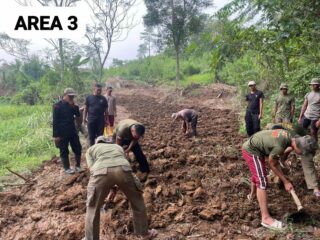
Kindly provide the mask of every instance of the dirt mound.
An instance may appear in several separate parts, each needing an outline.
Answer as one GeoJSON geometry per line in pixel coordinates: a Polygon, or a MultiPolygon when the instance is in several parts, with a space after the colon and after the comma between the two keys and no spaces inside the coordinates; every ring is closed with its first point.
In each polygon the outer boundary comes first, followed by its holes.
{"type": "MultiPolygon", "coordinates": [[[[306,209],[311,216],[311,220],[295,232],[298,227],[281,235],[268,232],[260,227],[258,202],[249,203],[246,198],[250,186],[248,169],[240,154],[240,148],[244,139],[237,134],[239,128],[236,114],[229,109],[222,110],[195,104],[195,109],[200,111],[198,129],[200,137],[194,140],[181,134],[180,123],[171,124],[171,113],[182,109],[180,105],[158,101],[153,97],[138,91],[133,91],[128,94],[118,94],[118,103],[130,112],[132,118],[145,123],[146,133],[142,141],[142,146],[150,162],[151,172],[145,182],[144,196],[150,221],[150,226],[159,230],[158,239],[276,239],[280,238],[293,239],[313,239],[318,232],[320,217],[319,201],[307,193],[299,161],[289,174],[306,209]]],[[[68,177],[63,174],[60,164],[54,160],[46,162],[42,168],[32,176],[37,182],[32,187],[26,186],[10,189],[8,193],[0,195],[1,210],[0,215],[0,239],[81,239],[84,235],[84,223],[87,177],[87,172],[68,177]]],[[[101,239],[136,239],[132,234],[133,230],[128,202],[121,192],[116,197],[114,203],[109,205],[105,213],[101,213],[101,239]]],[[[280,220],[288,213],[295,212],[296,208],[289,194],[272,185],[269,194],[271,214],[280,220]]],[[[132,161],[133,169],[138,169],[137,163],[132,161]]]]}

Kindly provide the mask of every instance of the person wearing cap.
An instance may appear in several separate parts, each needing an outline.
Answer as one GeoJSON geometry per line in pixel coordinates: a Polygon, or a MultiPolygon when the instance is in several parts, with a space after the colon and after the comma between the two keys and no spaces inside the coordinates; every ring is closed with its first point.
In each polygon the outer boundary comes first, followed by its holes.
{"type": "Polygon", "coordinates": [[[273,114],[274,123],[288,123],[293,121],[293,119],[295,111],[295,102],[294,97],[288,94],[288,85],[284,83],[280,85],[280,93],[278,97],[276,98],[274,107],[273,114]]]}
{"type": "Polygon", "coordinates": [[[105,120],[105,135],[112,136],[113,134],[114,125],[116,114],[116,97],[112,95],[112,90],[114,89],[110,86],[108,86],[106,90],[106,93],[105,98],[106,98],[108,103],[108,107],[107,114],[105,120]]]}
{"type": "Polygon", "coordinates": [[[99,84],[95,84],[93,92],[93,95],[88,96],[86,99],[85,103],[85,107],[83,117],[83,121],[86,125],[87,124],[89,139],[90,146],[94,145],[95,141],[95,139],[99,136],[103,135],[104,128],[105,122],[105,117],[107,114],[108,104],[107,99],[103,96],[101,95],[102,91],[102,86],[99,84]]]}
{"type": "Polygon", "coordinates": [[[317,122],[319,121],[320,117],[320,80],[319,78],[315,78],[311,80],[310,85],[312,89],[312,91],[306,94],[304,98],[304,102],[302,107],[298,121],[306,129],[310,127],[310,131],[311,135],[315,137],[316,140],[318,140],[318,130],[319,128],[317,122]]]}
{"type": "Polygon", "coordinates": [[[140,123],[132,119],[124,119],[118,123],[114,133],[113,136],[114,141],[119,145],[125,147],[125,152],[127,157],[129,157],[129,153],[131,150],[134,154],[136,159],[139,163],[139,167],[141,172],[144,173],[149,173],[150,171],[149,165],[147,160],[139,144],[139,139],[143,136],[145,132],[145,128],[142,123],[140,123]]]}
{"type": "Polygon", "coordinates": [[[310,136],[298,137],[292,137],[288,131],[281,129],[277,129],[273,130],[264,130],[257,133],[252,136],[242,145],[242,155],[246,161],[251,173],[251,192],[247,197],[251,201],[256,193],[259,204],[261,213],[261,223],[264,227],[277,230],[281,230],[285,229],[283,223],[272,218],[269,213],[267,205],[267,196],[268,180],[266,170],[266,162],[268,162],[271,169],[280,179],[284,184],[285,189],[289,192],[294,189],[293,186],[284,175],[279,164],[279,160],[286,154],[291,151],[294,151],[297,155],[315,153],[317,147],[317,143],[314,138],[310,136]]]}
{"type": "Polygon", "coordinates": [[[146,239],[150,239],[156,236],[156,230],[148,230],[148,221],[146,209],[143,197],[143,190],[142,185],[138,179],[133,175],[131,167],[128,161],[125,157],[124,151],[122,147],[112,142],[113,140],[100,135],[96,140],[96,144],[89,148],[86,153],[86,159],[88,167],[90,171],[90,177],[87,189],[86,216],[85,219],[85,240],[95,240],[99,239],[100,227],[100,210],[107,196],[112,188],[116,186],[123,192],[128,199],[130,203],[133,215],[133,223],[134,233],[146,239]]]}
{"type": "MultiPolygon", "coordinates": [[[[304,175],[305,180],[307,187],[309,190],[313,190],[313,194],[318,198],[320,198],[320,193],[318,179],[314,161],[315,153],[310,153],[306,154],[302,154],[301,157],[301,163],[304,175]]],[[[307,130],[303,128],[300,124],[284,123],[280,123],[276,124],[268,124],[265,128],[269,130],[278,129],[283,129],[289,131],[292,136],[297,136],[295,135],[304,136],[308,135],[308,134],[307,130]]]]}
{"type": "Polygon", "coordinates": [[[173,113],[171,117],[172,117],[173,121],[172,122],[176,121],[177,120],[183,120],[182,125],[181,130],[182,128],[183,133],[187,135],[191,130],[192,128],[192,134],[194,137],[197,136],[197,132],[196,128],[197,126],[198,114],[195,110],[191,109],[184,109],[176,113],[173,113]]]}
{"type": "Polygon", "coordinates": [[[245,116],[246,127],[247,135],[250,136],[259,131],[260,131],[260,120],[262,119],[263,113],[263,103],[264,93],[256,89],[256,84],[254,81],[250,81],[248,84],[249,89],[250,87],[250,91],[251,92],[246,95],[246,100],[248,103],[245,116]]]}
{"type": "Polygon", "coordinates": [[[78,134],[75,125],[75,116],[76,118],[80,117],[79,107],[74,103],[74,98],[76,95],[75,91],[71,88],[66,88],[64,91],[64,95],[62,100],[57,103],[53,105],[53,136],[55,144],[59,148],[60,152],[60,157],[62,161],[64,168],[65,172],[69,174],[73,174],[74,170],[70,168],[69,155],[68,145],[70,144],[73,151],[75,155],[75,159],[76,163],[75,169],[76,173],[81,171],[80,163],[81,159],[81,152],[82,148],[80,143],[78,134]]]}

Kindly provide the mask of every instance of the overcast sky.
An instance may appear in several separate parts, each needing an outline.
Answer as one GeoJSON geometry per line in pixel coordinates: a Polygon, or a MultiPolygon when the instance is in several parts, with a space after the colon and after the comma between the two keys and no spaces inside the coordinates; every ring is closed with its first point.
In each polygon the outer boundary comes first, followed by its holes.
{"type": "MultiPolygon", "coordinates": [[[[125,60],[130,60],[136,58],[137,52],[138,47],[142,42],[140,38],[140,34],[144,29],[142,18],[145,15],[146,11],[143,0],[138,0],[137,6],[131,12],[135,15],[135,19],[137,23],[136,27],[131,30],[128,36],[124,41],[120,42],[113,43],[109,57],[108,66],[113,58],[125,60]]],[[[44,40],[32,40],[31,52],[36,53],[45,48],[51,46],[44,40]]],[[[223,6],[231,0],[213,0],[214,8],[206,12],[209,14],[211,14],[223,6]]],[[[0,8],[6,7],[10,6],[10,11],[15,11],[14,7],[19,5],[13,0],[5,0],[7,1],[2,0],[0,3],[0,8]]],[[[0,60],[2,59],[8,61],[12,61],[14,58],[5,53],[4,51],[0,50],[0,60]]],[[[84,36],[83,39],[77,39],[77,43],[86,43],[84,36]]],[[[83,0],[81,4],[86,4],[83,0]]]]}

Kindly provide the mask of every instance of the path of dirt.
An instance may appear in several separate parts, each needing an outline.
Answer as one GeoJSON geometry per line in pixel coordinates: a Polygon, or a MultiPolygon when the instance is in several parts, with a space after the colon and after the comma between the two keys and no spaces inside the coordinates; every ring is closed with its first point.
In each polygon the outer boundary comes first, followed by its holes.
{"type": "MultiPolygon", "coordinates": [[[[313,239],[320,237],[320,204],[306,189],[300,164],[295,164],[289,175],[307,211],[311,216],[306,225],[295,224],[284,234],[269,232],[260,227],[258,202],[249,203],[246,199],[249,189],[249,172],[240,154],[240,148],[244,139],[238,135],[237,112],[232,111],[230,105],[226,103],[226,109],[217,109],[213,106],[203,105],[204,99],[208,99],[210,92],[195,96],[188,96],[184,102],[182,97],[177,98],[165,92],[152,89],[140,89],[120,90],[117,95],[119,104],[122,108],[121,112],[128,112],[118,118],[129,116],[144,123],[147,130],[141,144],[150,162],[152,172],[144,183],[145,187],[144,195],[150,221],[150,227],[160,230],[157,239],[313,239]],[[170,115],[183,107],[179,103],[185,106],[194,106],[200,113],[198,128],[200,137],[194,140],[181,135],[179,122],[170,126],[170,115]]],[[[56,157],[44,163],[31,177],[37,183],[31,187],[27,186],[7,190],[7,193],[0,193],[0,239],[81,239],[84,234],[84,225],[86,190],[88,179],[88,173],[77,174],[67,178],[61,170],[61,165],[56,157]]],[[[121,193],[116,196],[115,202],[106,213],[101,215],[101,239],[136,239],[132,234],[133,229],[130,217],[129,203],[121,193]]],[[[295,212],[295,206],[289,194],[273,185],[269,192],[271,214],[280,220],[286,213],[295,212]]],[[[228,102],[231,96],[227,95],[220,100],[228,102]]],[[[133,170],[137,170],[137,162],[132,162],[133,170]]],[[[211,99],[216,98],[216,94],[211,93],[211,99]]]]}

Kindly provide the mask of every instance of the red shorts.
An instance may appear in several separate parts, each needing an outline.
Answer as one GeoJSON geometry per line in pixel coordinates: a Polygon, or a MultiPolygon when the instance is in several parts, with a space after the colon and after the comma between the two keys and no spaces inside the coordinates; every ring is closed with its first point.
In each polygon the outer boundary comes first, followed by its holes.
{"type": "Polygon", "coordinates": [[[114,126],[114,122],[115,118],[114,115],[108,115],[107,117],[106,115],[105,122],[105,126],[108,126],[113,127],[114,126]]]}
{"type": "Polygon", "coordinates": [[[251,175],[251,180],[256,186],[258,188],[265,190],[268,188],[268,183],[266,167],[265,159],[263,157],[250,154],[243,149],[242,150],[242,154],[248,165],[252,176],[251,175]]]}

